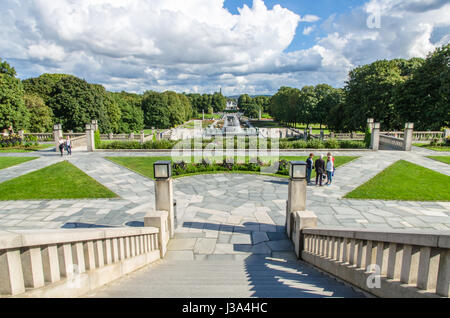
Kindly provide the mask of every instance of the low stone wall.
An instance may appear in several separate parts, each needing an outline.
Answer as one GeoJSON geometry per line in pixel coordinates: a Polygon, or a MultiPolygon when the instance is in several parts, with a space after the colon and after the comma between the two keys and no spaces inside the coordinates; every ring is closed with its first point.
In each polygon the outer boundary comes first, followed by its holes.
{"type": "Polygon", "coordinates": [[[382,150],[397,150],[401,151],[404,150],[404,139],[402,139],[390,136],[384,135],[380,135],[379,138],[379,149],[382,150]]]}
{"type": "Polygon", "coordinates": [[[86,147],[87,145],[87,139],[86,134],[82,134],[84,135],[76,137],[72,139],[71,138],[71,142],[72,148],[86,147]]]}
{"type": "Polygon", "coordinates": [[[450,271],[450,236],[448,232],[444,233],[432,232],[428,233],[397,231],[380,231],[337,229],[324,229],[309,228],[301,230],[301,258],[305,261],[376,296],[383,297],[449,297],[450,271]]]}
{"type": "Polygon", "coordinates": [[[118,228],[71,230],[6,231],[0,231],[0,297],[73,297],[82,296],[91,291],[159,259],[160,232],[158,228],[148,227],[144,228],[118,228]]]}

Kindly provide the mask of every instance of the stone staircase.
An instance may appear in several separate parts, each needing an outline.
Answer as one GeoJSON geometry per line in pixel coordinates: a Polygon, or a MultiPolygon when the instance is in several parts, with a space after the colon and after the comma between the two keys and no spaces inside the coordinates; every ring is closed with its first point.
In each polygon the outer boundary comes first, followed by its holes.
{"type": "Polygon", "coordinates": [[[226,254],[219,258],[209,255],[203,260],[162,260],[117,281],[89,295],[89,297],[136,298],[265,298],[311,298],[334,297],[356,298],[367,296],[352,287],[318,271],[305,263],[296,260],[273,258],[253,255],[239,260],[228,258],[226,254]]]}

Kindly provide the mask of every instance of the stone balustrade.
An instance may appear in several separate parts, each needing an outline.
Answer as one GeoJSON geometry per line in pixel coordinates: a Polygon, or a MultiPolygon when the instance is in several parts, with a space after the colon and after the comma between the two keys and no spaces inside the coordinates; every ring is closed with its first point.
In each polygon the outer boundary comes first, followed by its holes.
{"type": "MultiPolygon", "coordinates": [[[[431,141],[435,139],[442,140],[444,137],[444,132],[440,131],[414,131],[412,135],[413,135],[413,141],[431,141]]],[[[404,138],[404,132],[398,131],[391,131],[389,132],[380,132],[380,134],[397,138],[404,138]]]]}
{"type": "Polygon", "coordinates": [[[380,134],[379,139],[379,146],[381,150],[400,150],[400,151],[404,150],[404,139],[402,138],[398,138],[391,136],[380,134]]]}
{"type": "Polygon", "coordinates": [[[142,228],[115,228],[97,229],[12,231],[0,231],[0,296],[35,297],[74,297],[84,295],[90,291],[97,288],[160,258],[159,243],[159,229],[154,227],[142,228]]]}
{"type": "Polygon", "coordinates": [[[302,249],[301,258],[319,268],[379,297],[449,297],[450,271],[450,236],[448,232],[429,232],[381,231],[315,228],[308,228],[301,231],[302,249]],[[376,285],[377,276],[379,280],[379,286],[376,285]],[[372,287],[368,282],[372,282],[376,284],[372,287]]]}
{"type": "Polygon", "coordinates": [[[27,137],[36,137],[38,142],[53,141],[54,138],[53,133],[25,133],[22,135],[26,138],[27,137]]]}
{"type": "Polygon", "coordinates": [[[77,136],[71,137],[71,144],[72,148],[83,147],[87,146],[87,143],[86,134],[80,134],[77,136]]]}

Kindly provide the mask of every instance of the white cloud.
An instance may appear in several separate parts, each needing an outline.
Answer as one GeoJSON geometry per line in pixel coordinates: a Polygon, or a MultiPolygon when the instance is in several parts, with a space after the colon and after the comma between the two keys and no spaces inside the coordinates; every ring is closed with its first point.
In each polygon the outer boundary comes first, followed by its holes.
{"type": "MultiPolygon", "coordinates": [[[[321,19],[316,15],[299,15],[277,4],[269,10],[262,0],[254,0],[252,7],[245,5],[234,15],[224,8],[224,0],[22,0],[3,0],[0,16],[0,47],[1,57],[10,61],[22,77],[39,75],[44,72],[66,72],[103,84],[109,89],[141,92],[147,89],[210,92],[221,86],[226,94],[249,93],[272,93],[284,85],[298,86],[327,82],[333,85],[342,85],[351,67],[383,58],[423,56],[436,47],[449,42],[450,37],[450,4],[440,0],[371,0],[347,14],[328,17],[319,28],[328,35],[318,38],[310,48],[287,53],[285,51],[293,41],[299,23],[314,23],[321,19]],[[366,23],[368,15],[380,11],[381,29],[369,29],[366,23]]],[[[320,25],[308,25],[301,32],[306,37],[318,29],[320,25]]]]}

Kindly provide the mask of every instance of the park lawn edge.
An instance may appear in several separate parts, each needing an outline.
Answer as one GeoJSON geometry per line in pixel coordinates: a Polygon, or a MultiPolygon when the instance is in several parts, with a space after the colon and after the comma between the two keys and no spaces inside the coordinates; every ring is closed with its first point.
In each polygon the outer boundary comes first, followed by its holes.
{"type": "MultiPolygon", "coordinates": [[[[92,193],[85,195],[72,195],[60,196],[56,195],[58,191],[53,192],[41,196],[31,197],[26,197],[27,193],[21,193],[22,197],[0,197],[0,201],[30,201],[53,200],[87,200],[110,199],[119,199],[120,197],[114,192],[68,161],[61,161],[51,165],[5,181],[0,184],[0,190],[4,187],[8,187],[12,188],[17,185],[13,184],[22,180],[39,173],[43,174],[45,170],[49,168],[53,168],[58,165],[69,164],[73,172],[84,178],[85,185],[88,184],[92,185],[91,191],[97,192],[93,194],[92,193]]],[[[8,194],[8,191],[0,191],[0,192],[0,196],[2,192],[8,194]]],[[[67,180],[62,179],[62,183],[67,183],[67,180]]],[[[57,189],[59,187],[52,185],[57,189]]],[[[74,193],[77,193],[75,188],[74,193]]],[[[79,185],[83,187],[83,184],[79,185]]],[[[17,191],[13,193],[17,194],[17,191]]]]}
{"type": "MultiPolygon", "coordinates": [[[[180,175],[173,175],[172,178],[177,179],[185,177],[189,177],[199,175],[237,174],[241,174],[258,175],[284,179],[289,179],[289,176],[285,175],[277,174],[270,174],[253,171],[247,171],[238,170],[234,171],[206,171],[193,173],[189,173],[180,175]]],[[[151,180],[155,180],[155,179],[140,172],[136,170],[130,168],[114,160],[114,159],[119,158],[155,158],[155,162],[161,160],[171,160],[169,156],[161,157],[141,156],[137,157],[121,156],[116,156],[112,157],[105,157],[103,158],[117,165],[151,180]]],[[[337,167],[340,168],[360,158],[360,156],[337,156],[340,157],[352,158],[341,165],[337,167]]],[[[280,156],[281,161],[285,157],[302,158],[306,156],[280,156]]],[[[313,178],[313,175],[310,177],[313,178]]]]}
{"type": "MultiPolygon", "coordinates": [[[[389,196],[381,197],[376,195],[370,196],[371,192],[375,192],[381,188],[383,188],[383,185],[372,185],[378,181],[378,179],[386,178],[385,174],[389,172],[392,174],[391,170],[395,165],[402,164],[410,165],[412,167],[418,167],[423,170],[432,175],[439,176],[439,178],[444,178],[448,176],[422,166],[409,162],[405,160],[398,160],[389,166],[372,178],[363,184],[348,193],[343,197],[344,199],[359,200],[389,201],[405,201],[428,202],[450,202],[450,194],[448,198],[431,199],[426,197],[404,198],[398,195],[397,197],[389,196]],[[368,189],[363,189],[367,187],[373,187],[368,189]]],[[[390,191],[389,194],[398,193],[395,191],[390,191]]],[[[384,183],[388,183],[385,180],[384,183]]]]}
{"type": "Polygon", "coordinates": [[[427,156],[427,158],[443,163],[448,164],[450,165],[450,156],[427,156]],[[444,158],[448,159],[448,161],[442,160],[444,158]]]}
{"type": "Polygon", "coordinates": [[[0,170],[7,169],[24,163],[29,162],[40,158],[38,157],[2,157],[4,156],[0,157],[0,161],[3,159],[1,158],[12,159],[21,159],[21,161],[4,167],[2,168],[0,164],[0,170]]]}

